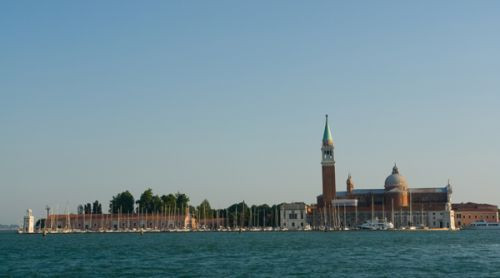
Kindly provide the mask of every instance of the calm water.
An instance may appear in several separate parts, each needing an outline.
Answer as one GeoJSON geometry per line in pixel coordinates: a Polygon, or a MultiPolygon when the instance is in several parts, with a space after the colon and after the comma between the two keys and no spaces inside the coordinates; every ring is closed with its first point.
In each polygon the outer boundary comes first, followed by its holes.
{"type": "Polygon", "coordinates": [[[241,233],[184,233],[138,234],[96,234],[48,235],[45,239],[40,235],[19,235],[9,232],[0,233],[0,276],[143,276],[302,276],[328,276],[343,277],[348,276],[371,277],[441,277],[445,276],[468,277],[500,277],[500,231],[462,231],[458,232],[375,232],[241,233]]]}

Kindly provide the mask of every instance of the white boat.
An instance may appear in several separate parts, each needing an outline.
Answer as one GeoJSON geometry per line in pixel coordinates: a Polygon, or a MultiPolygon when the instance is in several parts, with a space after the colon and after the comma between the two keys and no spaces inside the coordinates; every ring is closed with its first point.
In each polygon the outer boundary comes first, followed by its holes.
{"type": "Polygon", "coordinates": [[[222,226],[221,226],[216,230],[219,232],[227,232],[228,230],[226,227],[222,226]]]}
{"type": "Polygon", "coordinates": [[[364,223],[360,225],[359,226],[360,229],[371,230],[385,230],[394,229],[394,225],[390,222],[385,221],[387,220],[381,221],[377,218],[374,219],[376,220],[368,220],[364,223]]]}
{"type": "Polygon", "coordinates": [[[415,228],[423,230],[428,230],[429,228],[423,224],[420,224],[415,228]]]}
{"type": "Polygon", "coordinates": [[[488,222],[484,220],[480,220],[472,223],[468,226],[467,225],[466,229],[477,230],[492,230],[500,229],[500,223],[498,222],[488,222]]]}

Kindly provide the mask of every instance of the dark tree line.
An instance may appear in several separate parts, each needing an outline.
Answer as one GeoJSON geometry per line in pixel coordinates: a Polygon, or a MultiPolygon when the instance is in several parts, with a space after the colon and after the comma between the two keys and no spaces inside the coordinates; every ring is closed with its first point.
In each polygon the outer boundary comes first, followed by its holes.
{"type": "Polygon", "coordinates": [[[137,212],[146,213],[157,213],[170,211],[171,212],[180,212],[185,211],[189,204],[189,198],[186,194],[180,193],[164,195],[161,196],[157,195],[153,195],[152,189],[150,188],[141,194],[140,198],[136,201],[137,207],[137,212]]]}
{"type": "Polygon", "coordinates": [[[277,226],[279,222],[280,217],[279,213],[280,209],[279,205],[270,206],[266,204],[249,206],[244,202],[236,203],[231,205],[225,209],[212,209],[209,202],[205,199],[200,204],[200,205],[190,211],[198,220],[210,220],[217,217],[225,219],[226,223],[232,226],[234,225],[241,226],[277,226]]]}
{"type": "Polygon", "coordinates": [[[77,210],[78,214],[102,214],[102,205],[97,200],[92,203],[93,204],[89,203],[83,204],[78,206],[77,210]]]}
{"type": "MultiPolygon", "coordinates": [[[[207,199],[203,200],[197,207],[189,206],[189,198],[186,194],[178,192],[174,194],[162,195],[155,195],[151,188],[147,188],[136,201],[135,197],[127,190],[113,196],[109,203],[109,213],[185,213],[188,208],[191,215],[200,220],[209,220],[217,218],[225,219],[226,224],[241,226],[274,226],[279,224],[279,205],[270,206],[266,204],[248,206],[245,202],[235,203],[225,209],[213,209],[207,199]]],[[[78,206],[78,214],[102,214],[102,204],[96,200],[92,203],[83,204],[78,206]]]]}
{"type": "Polygon", "coordinates": [[[109,208],[109,212],[112,213],[116,213],[120,212],[123,213],[133,213],[134,211],[134,206],[135,202],[133,196],[128,190],[123,192],[119,193],[115,196],[113,196],[111,202],[110,200],[109,208]]]}
{"type": "MultiPolygon", "coordinates": [[[[132,194],[128,190],[117,194],[118,195],[113,196],[109,203],[109,213],[156,213],[165,212],[180,213],[185,212],[189,205],[189,198],[186,194],[178,192],[179,193],[164,195],[154,195],[152,189],[149,188],[143,192],[137,201],[132,194]]],[[[79,214],[102,214],[102,206],[97,200],[93,203],[80,204],[77,209],[79,214]]],[[[192,206],[188,208],[194,209],[192,206]]]]}

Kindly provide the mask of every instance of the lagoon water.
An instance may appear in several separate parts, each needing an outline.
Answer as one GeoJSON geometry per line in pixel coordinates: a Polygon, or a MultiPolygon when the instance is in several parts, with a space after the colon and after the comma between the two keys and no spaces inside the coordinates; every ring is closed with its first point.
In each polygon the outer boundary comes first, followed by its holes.
{"type": "Polygon", "coordinates": [[[49,235],[45,237],[38,235],[20,235],[10,232],[0,232],[0,277],[50,276],[75,277],[90,276],[94,277],[179,276],[185,277],[202,276],[206,277],[247,276],[279,277],[284,276],[358,277],[500,277],[500,231],[469,231],[449,232],[445,231],[397,232],[372,232],[353,231],[349,232],[301,232],[203,233],[174,233],[118,234],[95,234],[49,235]]]}

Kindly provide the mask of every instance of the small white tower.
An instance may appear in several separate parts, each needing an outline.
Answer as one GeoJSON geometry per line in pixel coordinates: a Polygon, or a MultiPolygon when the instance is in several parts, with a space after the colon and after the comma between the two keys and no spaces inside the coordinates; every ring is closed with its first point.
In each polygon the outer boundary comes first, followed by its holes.
{"type": "Polygon", "coordinates": [[[29,209],[27,210],[27,214],[24,218],[23,227],[23,232],[26,233],[34,233],[34,217],[31,209],[29,209]]]}

